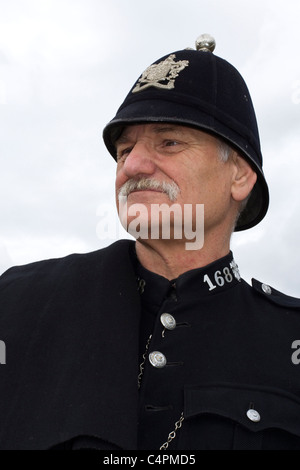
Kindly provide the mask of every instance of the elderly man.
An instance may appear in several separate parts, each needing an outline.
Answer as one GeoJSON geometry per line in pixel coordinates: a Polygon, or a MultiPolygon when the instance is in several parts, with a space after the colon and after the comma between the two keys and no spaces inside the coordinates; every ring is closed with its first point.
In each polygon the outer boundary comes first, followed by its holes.
{"type": "Polygon", "coordinates": [[[6,346],[7,360],[1,368],[0,415],[1,424],[0,449],[98,449],[115,450],[280,449],[300,449],[300,383],[297,333],[300,323],[300,302],[256,280],[249,286],[241,277],[229,246],[232,231],[248,229],[261,221],[268,209],[268,189],[262,170],[262,159],[255,115],[249,92],[240,74],[227,62],[213,54],[214,41],[204,34],[196,43],[196,50],[187,49],[167,55],[148,67],[134,85],[103,134],[106,146],[117,162],[116,197],[120,218],[125,227],[135,227],[136,241],[123,240],[97,252],[44,261],[10,269],[2,276],[0,284],[0,335],[6,346]],[[195,238],[201,233],[201,244],[191,247],[191,231],[195,238]],[[169,236],[163,236],[166,223],[169,236]]]}

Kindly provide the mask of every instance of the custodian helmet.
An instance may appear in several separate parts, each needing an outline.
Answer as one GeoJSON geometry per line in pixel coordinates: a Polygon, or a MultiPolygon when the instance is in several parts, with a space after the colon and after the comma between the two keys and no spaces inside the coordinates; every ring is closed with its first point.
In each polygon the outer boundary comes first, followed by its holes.
{"type": "Polygon", "coordinates": [[[260,222],[266,214],[269,203],[269,196],[268,187],[262,169],[262,159],[258,129],[255,113],[250,95],[246,84],[239,72],[228,62],[212,53],[215,46],[214,39],[208,35],[201,35],[196,42],[196,50],[186,49],[174,52],[159,59],[146,69],[136,82],[118,110],[116,116],[108,123],[103,132],[104,143],[112,155],[116,159],[115,141],[120,135],[124,126],[141,123],[163,122],[180,124],[204,130],[222,138],[234,147],[252,166],[258,177],[247,204],[236,224],[235,231],[241,231],[252,227],[260,222]]]}

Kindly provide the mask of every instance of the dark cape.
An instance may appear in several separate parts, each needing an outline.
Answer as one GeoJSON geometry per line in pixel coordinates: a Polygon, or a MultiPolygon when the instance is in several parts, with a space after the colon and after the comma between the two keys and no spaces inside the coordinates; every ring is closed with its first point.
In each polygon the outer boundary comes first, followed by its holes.
{"type": "Polygon", "coordinates": [[[0,449],[47,449],[80,436],[94,436],[103,441],[103,449],[135,449],[137,440],[137,410],[138,338],[140,301],[128,248],[134,242],[120,241],[107,248],[87,254],[71,255],[61,259],[47,260],[9,269],[0,279],[0,339],[6,344],[6,364],[0,365],[0,449]]]}

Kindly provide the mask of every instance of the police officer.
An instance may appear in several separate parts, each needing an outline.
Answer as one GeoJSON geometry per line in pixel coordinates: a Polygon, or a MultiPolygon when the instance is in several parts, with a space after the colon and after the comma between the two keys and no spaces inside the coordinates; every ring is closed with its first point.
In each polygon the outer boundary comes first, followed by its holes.
{"type": "Polygon", "coordinates": [[[254,279],[251,287],[242,279],[230,248],[231,233],[255,226],[266,215],[269,199],[268,188],[264,177],[257,124],[249,92],[243,79],[234,67],[214,54],[214,39],[203,34],[196,42],[196,50],[187,49],[168,54],[148,67],[137,80],[114,117],[104,129],[103,137],[108,150],[117,161],[116,198],[121,221],[136,238],[136,242],[123,240],[97,252],[44,261],[10,269],[2,276],[0,284],[0,331],[7,348],[7,363],[1,370],[0,420],[3,425],[0,437],[0,448],[64,448],[193,450],[202,449],[300,449],[300,385],[297,332],[300,324],[300,302],[254,279]]]}

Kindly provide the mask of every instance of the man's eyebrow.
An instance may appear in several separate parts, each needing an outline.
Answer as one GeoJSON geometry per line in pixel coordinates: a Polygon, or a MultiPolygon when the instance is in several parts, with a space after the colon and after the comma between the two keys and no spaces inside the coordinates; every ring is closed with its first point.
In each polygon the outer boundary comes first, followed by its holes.
{"type": "MultiPolygon", "coordinates": [[[[180,128],[178,126],[168,125],[160,124],[162,125],[157,125],[153,126],[153,132],[156,134],[161,134],[171,132],[178,134],[181,134],[182,132],[180,128]]],[[[131,140],[129,136],[125,133],[127,132],[125,130],[122,135],[116,140],[115,145],[125,144],[129,142],[131,140]]]]}
{"type": "Polygon", "coordinates": [[[123,134],[115,141],[115,145],[118,145],[126,143],[130,140],[128,136],[125,135],[127,134],[123,134]]]}

